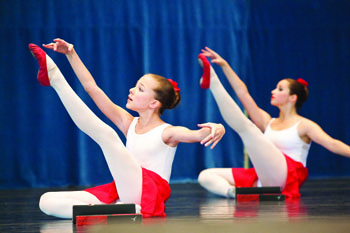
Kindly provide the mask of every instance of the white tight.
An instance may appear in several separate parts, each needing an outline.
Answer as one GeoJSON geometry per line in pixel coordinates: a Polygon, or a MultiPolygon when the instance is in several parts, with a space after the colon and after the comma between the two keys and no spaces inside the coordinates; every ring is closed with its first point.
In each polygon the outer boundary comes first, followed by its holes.
{"type": "Polygon", "coordinates": [[[64,218],[72,218],[72,206],[75,205],[98,204],[104,204],[95,197],[95,196],[88,192],[84,191],[61,191],[59,192],[48,192],[43,194],[40,199],[39,206],[40,208],[45,214],[57,217],[64,218]]]}
{"type": "MultiPolygon", "coordinates": [[[[69,85],[54,62],[46,55],[49,79],[50,78],[50,85],[54,88],[67,111],[74,122],[80,129],[90,137],[101,147],[111,173],[116,184],[120,200],[121,202],[140,204],[141,200],[142,184],[142,170],[139,164],[129,152],[124,145],[117,134],[113,129],[98,118],[83,102],[76,94],[69,85]]],[[[96,197],[89,193],[84,191],[77,192],[52,192],[44,194],[40,200],[40,209],[44,212],[57,217],[71,218],[72,205],[77,204],[98,204],[102,203],[96,197]],[[68,207],[69,211],[62,209],[67,209],[68,207]]]]}
{"type": "MultiPolygon", "coordinates": [[[[212,67],[211,68],[211,72],[210,89],[217,103],[221,113],[226,123],[235,131],[239,134],[248,153],[254,167],[263,186],[279,186],[284,189],[287,176],[287,165],[284,155],[275,147],[271,141],[267,139],[257,126],[246,117],[238,106],[225,90],[212,67]]],[[[229,180],[225,177],[232,176],[231,169],[226,170],[222,170],[214,176],[210,174],[215,173],[215,170],[203,170],[198,179],[201,185],[214,193],[225,196],[229,187],[234,187],[234,180],[229,180]]]]}

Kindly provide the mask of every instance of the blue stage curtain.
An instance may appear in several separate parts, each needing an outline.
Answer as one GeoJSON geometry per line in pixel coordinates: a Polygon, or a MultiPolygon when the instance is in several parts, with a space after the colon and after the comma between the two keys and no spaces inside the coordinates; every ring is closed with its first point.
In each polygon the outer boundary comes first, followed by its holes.
{"type": "MultiPolygon", "coordinates": [[[[182,101],[176,109],[165,112],[163,119],[173,125],[182,125],[192,129],[197,129],[197,123],[212,122],[222,122],[226,127],[226,135],[213,151],[198,144],[179,144],[173,167],[171,182],[195,181],[200,171],[209,167],[241,167],[243,163],[243,148],[240,138],[224,123],[210,91],[198,88],[201,71],[197,58],[201,48],[208,46],[220,53],[232,66],[245,83],[259,106],[276,116],[277,111],[269,105],[270,93],[280,79],[287,77],[295,78],[302,77],[310,83],[310,98],[301,111],[302,115],[315,121],[330,135],[350,144],[349,100],[350,78],[350,2],[345,0],[332,1],[328,0],[281,1],[273,0],[254,1],[236,0],[181,0],[175,1],[153,0],[99,0],[33,0],[27,1],[15,0],[9,1],[1,0],[0,5],[0,118],[0,188],[47,187],[74,185],[90,186],[112,181],[100,147],[75,126],[52,88],[42,87],[36,81],[37,65],[27,47],[29,43],[41,44],[48,43],[55,38],[62,38],[72,43],[98,84],[115,103],[125,106],[129,90],[144,73],[155,73],[177,81],[181,90],[182,101]]],[[[326,176],[337,177],[350,175],[350,161],[327,151],[314,143],[309,154],[308,165],[311,177],[326,176]]],[[[115,128],[124,141],[123,135],[99,111],[80,85],[64,55],[48,51],[72,87],[89,107],[107,123],[115,128]]],[[[224,85],[235,99],[234,94],[219,67],[214,65],[224,85]]]]}

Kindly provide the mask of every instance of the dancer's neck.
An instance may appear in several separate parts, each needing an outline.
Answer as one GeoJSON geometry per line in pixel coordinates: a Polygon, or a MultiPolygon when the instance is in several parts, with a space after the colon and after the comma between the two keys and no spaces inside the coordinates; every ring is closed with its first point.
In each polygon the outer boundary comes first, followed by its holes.
{"type": "Polygon", "coordinates": [[[164,123],[164,122],[160,117],[158,113],[151,113],[153,114],[147,113],[144,113],[140,114],[138,121],[136,124],[136,129],[137,133],[144,133],[164,123]]]}

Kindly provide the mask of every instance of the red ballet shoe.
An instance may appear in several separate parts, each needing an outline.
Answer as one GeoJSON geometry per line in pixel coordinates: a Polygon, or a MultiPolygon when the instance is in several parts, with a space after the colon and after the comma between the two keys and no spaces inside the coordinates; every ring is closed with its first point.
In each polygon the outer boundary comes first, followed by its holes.
{"type": "Polygon", "coordinates": [[[200,86],[203,89],[208,89],[210,86],[210,64],[208,60],[205,55],[199,53],[198,60],[200,64],[203,68],[203,74],[201,79],[200,86]]]}
{"type": "Polygon", "coordinates": [[[41,48],[34,44],[29,44],[29,47],[30,51],[34,57],[38,62],[39,66],[39,69],[37,79],[39,83],[40,84],[44,86],[50,86],[50,81],[48,75],[47,65],[46,60],[46,54],[41,48]]]}

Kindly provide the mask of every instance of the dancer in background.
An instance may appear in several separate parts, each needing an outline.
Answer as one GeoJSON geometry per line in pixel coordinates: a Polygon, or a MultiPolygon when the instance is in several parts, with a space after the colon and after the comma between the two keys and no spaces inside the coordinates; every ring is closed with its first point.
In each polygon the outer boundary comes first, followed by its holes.
{"type": "Polygon", "coordinates": [[[210,192],[227,197],[234,197],[235,187],[270,186],[279,186],[286,197],[295,198],[300,197],[299,189],[306,179],[308,175],[306,164],[308,152],[312,141],[321,145],[332,152],[350,158],[350,147],[342,142],[331,137],[327,134],[314,122],[301,116],[297,112],[308,98],[308,83],[302,79],[284,79],[280,81],[272,92],[271,104],[279,108],[279,114],[278,118],[273,118],[266,112],[259,108],[249,93],[246,86],[222,57],[212,50],[206,47],[199,56],[199,61],[203,68],[203,75],[200,86],[205,89],[210,88],[225,121],[231,128],[239,134],[249,155],[254,168],[247,169],[241,168],[213,168],[202,171],[198,178],[199,183],[210,192]],[[225,90],[206,57],[210,57],[212,62],[220,66],[231,85],[247,112],[251,120],[246,117],[238,106],[225,90]]]}
{"type": "Polygon", "coordinates": [[[193,130],[178,126],[172,126],[164,122],[160,117],[165,109],[172,109],[180,102],[180,90],[175,82],[154,74],[146,74],[139,79],[135,87],[131,88],[126,107],[138,113],[139,117],[134,117],[122,108],[114,104],[98,86],[88,70],[84,65],[72,45],[60,39],[55,39],[54,42],[43,46],[54,51],[65,54],[80,82],[101,111],[116,125],[127,138],[126,147],[122,142],[116,132],[109,126],[100,120],[83,102],[71,88],[52,59],[40,48],[33,44],[29,45],[30,50],[39,63],[38,81],[41,85],[53,87],[73,121],[80,129],[94,140],[101,147],[114,181],[110,183],[81,191],[49,192],[42,195],[39,204],[41,210],[48,215],[64,218],[72,218],[72,206],[88,204],[108,204],[120,201],[126,203],[134,203],[141,206],[141,212],[144,217],[159,216],[165,216],[165,203],[170,195],[170,188],[168,183],[170,178],[172,165],[177,146],[180,142],[189,143],[200,142],[206,146],[214,147],[226,132],[222,124],[207,123],[198,125],[201,129],[193,130]]]}

